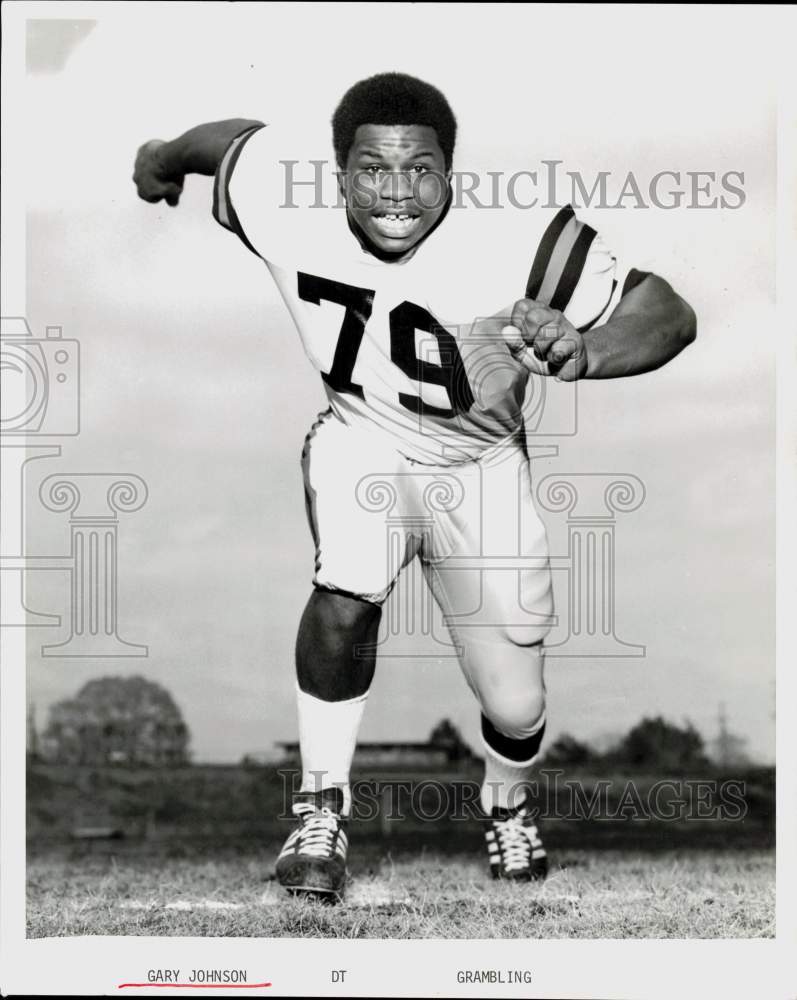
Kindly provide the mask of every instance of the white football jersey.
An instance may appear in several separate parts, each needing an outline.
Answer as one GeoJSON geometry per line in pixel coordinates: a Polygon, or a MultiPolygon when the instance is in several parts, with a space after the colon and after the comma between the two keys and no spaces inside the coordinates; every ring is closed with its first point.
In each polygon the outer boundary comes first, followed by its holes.
{"type": "Polygon", "coordinates": [[[403,261],[382,261],[365,249],[350,226],[337,181],[331,133],[318,143],[311,134],[264,125],[244,132],[232,142],[217,171],[214,189],[214,216],[266,262],[300,333],[305,351],[323,379],[332,410],[343,423],[385,435],[402,455],[416,462],[438,465],[468,461],[520,429],[528,372],[511,354],[500,333],[515,300],[527,296],[561,310],[582,331],[606,318],[620,297],[625,273],[594,230],[578,220],[572,209],[481,209],[453,204],[440,224],[403,261]]]}

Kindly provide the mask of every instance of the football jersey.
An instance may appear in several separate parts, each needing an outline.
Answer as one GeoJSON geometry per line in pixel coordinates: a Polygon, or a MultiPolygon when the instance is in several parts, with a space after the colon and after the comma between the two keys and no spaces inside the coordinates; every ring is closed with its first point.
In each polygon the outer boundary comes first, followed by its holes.
{"type": "Polygon", "coordinates": [[[331,137],[270,125],[251,128],[233,140],[217,170],[214,185],[214,217],[264,260],[300,333],[305,352],[322,377],[332,411],[343,423],[383,435],[406,458],[424,464],[453,464],[472,459],[520,430],[529,372],[512,354],[501,335],[514,303],[525,295],[559,309],[582,332],[609,314],[621,295],[624,273],[595,230],[579,220],[571,208],[523,210],[509,207],[486,211],[453,203],[440,224],[404,258],[386,262],[367,250],[351,227],[339,189],[331,137]]]}

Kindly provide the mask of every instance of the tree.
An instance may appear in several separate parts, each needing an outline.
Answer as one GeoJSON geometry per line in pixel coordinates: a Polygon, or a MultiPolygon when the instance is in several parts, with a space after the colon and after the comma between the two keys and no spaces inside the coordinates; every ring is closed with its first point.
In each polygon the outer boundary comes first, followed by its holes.
{"type": "Polygon", "coordinates": [[[188,762],[189,731],[170,693],[160,685],[138,676],[128,677],[109,677],[88,681],[73,699],[67,699],[52,706],[43,739],[48,757],[66,763],[79,764],[180,765],[188,762]]]}
{"type": "Polygon", "coordinates": [[[471,757],[471,749],[463,739],[457,727],[448,719],[444,719],[436,724],[429,736],[429,743],[446,749],[450,761],[460,760],[471,757]]]}
{"type": "Polygon", "coordinates": [[[680,773],[686,770],[702,770],[708,767],[709,763],[705,753],[703,739],[689,722],[682,728],[667,722],[661,717],[644,719],[628,732],[612,755],[616,762],[638,768],[649,768],[658,772],[680,773]]]}
{"type": "Polygon", "coordinates": [[[543,762],[546,767],[557,766],[583,766],[593,761],[597,756],[591,748],[568,734],[564,734],[549,747],[545,753],[543,762]]]}

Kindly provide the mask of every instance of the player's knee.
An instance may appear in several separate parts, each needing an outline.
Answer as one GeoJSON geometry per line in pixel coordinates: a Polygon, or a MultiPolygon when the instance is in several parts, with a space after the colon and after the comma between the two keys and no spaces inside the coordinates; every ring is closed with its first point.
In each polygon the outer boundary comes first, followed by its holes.
{"type": "Polygon", "coordinates": [[[545,713],[544,654],[541,642],[531,642],[533,637],[526,631],[506,628],[500,637],[500,641],[471,643],[468,649],[468,674],[471,686],[479,701],[484,714],[498,730],[511,738],[522,738],[532,733],[545,713]]]}
{"type": "Polygon", "coordinates": [[[489,679],[481,684],[479,690],[482,711],[499,732],[513,739],[523,739],[535,731],[544,717],[546,701],[542,667],[542,653],[538,647],[528,655],[538,657],[537,662],[527,664],[530,669],[492,672],[488,675],[489,679]]]}
{"type": "Polygon", "coordinates": [[[532,651],[534,647],[540,647],[551,630],[552,624],[548,619],[541,617],[539,624],[516,626],[504,626],[501,630],[501,640],[516,647],[520,647],[532,651]]]}
{"type": "Polygon", "coordinates": [[[483,712],[497,730],[511,739],[525,739],[536,731],[545,714],[545,692],[541,686],[515,692],[511,695],[494,693],[483,701],[482,708],[483,712]]]}

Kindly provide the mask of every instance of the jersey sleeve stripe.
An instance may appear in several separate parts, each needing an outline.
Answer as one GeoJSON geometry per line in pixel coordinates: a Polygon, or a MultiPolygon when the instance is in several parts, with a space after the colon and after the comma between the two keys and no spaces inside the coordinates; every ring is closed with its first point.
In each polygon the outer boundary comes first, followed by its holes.
{"type": "Polygon", "coordinates": [[[231,174],[231,164],[234,152],[241,146],[243,134],[232,140],[225,153],[217,169],[214,181],[214,191],[213,214],[217,221],[225,228],[231,230],[230,215],[231,204],[228,187],[231,174]]]}
{"type": "Polygon", "coordinates": [[[526,292],[526,298],[537,299],[550,261],[562,233],[568,224],[575,216],[573,208],[569,205],[558,212],[545,231],[537,249],[527,283],[526,292]]]}
{"type": "Polygon", "coordinates": [[[537,299],[548,306],[551,302],[564,272],[570,255],[583,229],[583,224],[573,217],[569,221],[560,235],[549,261],[544,278],[537,295],[537,299]]]}
{"type": "Polygon", "coordinates": [[[229,185],[237,162],[248,140],[258,131],[265,126],[257,126],[242,133],[231,142],[218,167],[214,181],[213,216],[223,227],[235,233],[253,253],[259,255],[248,239],[241,225],[231,199],[229,185]]]}
{"type": "Polygon", "coordinates": [[[569,303],[581,277],[590,247],[597,235],[596,231],[586,224],[579,224],[581,228],[576,239],[573,244],[550,301],[550,307],[563,312],[569,303]]]}

